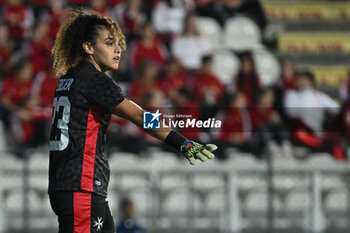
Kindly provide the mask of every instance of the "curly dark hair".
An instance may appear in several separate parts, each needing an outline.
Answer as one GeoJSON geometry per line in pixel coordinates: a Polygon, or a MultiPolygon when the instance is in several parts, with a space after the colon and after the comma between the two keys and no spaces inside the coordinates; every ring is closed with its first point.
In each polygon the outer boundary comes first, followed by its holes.
{"type": "Polygon", "coordinates": [[[58,76],[63,75],[71,68],[76,65],[87,56],[81,45],[85,42],[95,43],[96,39],[98,36],[98,30],[103,29],[113,30],[113,31],[119,39],[119,43],[123,51],[126,49],[126,43],[124,34],[117,23],[111,19],[97,12],[81,8],[73,9],[68,10],[66,22],[61,26],[56,38],[52,51],[53,57],[53,68],[58,76]]]}

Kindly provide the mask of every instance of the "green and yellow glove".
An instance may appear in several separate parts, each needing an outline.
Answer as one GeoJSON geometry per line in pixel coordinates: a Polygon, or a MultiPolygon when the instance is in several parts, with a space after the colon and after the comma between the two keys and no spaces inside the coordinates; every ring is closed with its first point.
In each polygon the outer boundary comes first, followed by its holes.
{"type": "Polygon", "coordinates": [[[203,162],[207,160],[207,159],[211,159],[214,158],[214,154],[210,152],[216,151],[217,147],[217,146],[213,144],[207,144],[204,146],[196,142],[188,140],[186,140],[181,146],[180,150],[183,154],[189,161],[191,165],[195,165],[197,159],[199,159],[203,162]]]}

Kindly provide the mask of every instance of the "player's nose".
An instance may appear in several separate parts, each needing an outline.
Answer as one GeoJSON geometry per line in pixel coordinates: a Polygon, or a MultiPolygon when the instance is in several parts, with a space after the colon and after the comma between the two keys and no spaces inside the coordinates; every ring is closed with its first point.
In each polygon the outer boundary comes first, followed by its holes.
{"type": "Polygon", "coordinates": [[[120,52],[121,54],[121,50],[122,50],[120,45],[118,44],[116,44],[114,51],[114,52],[119,54],[120,52]]]}

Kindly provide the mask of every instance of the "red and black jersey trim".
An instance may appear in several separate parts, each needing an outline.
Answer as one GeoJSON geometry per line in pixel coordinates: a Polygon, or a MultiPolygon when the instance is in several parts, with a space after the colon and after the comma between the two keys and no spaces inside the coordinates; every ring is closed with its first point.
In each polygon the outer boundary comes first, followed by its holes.
{"type": "Polygon", "coordinates": [[[88,117],[86,134],[84,151],[83,158],[82,174],[81,183],[81,189],[89,192],[93,192],[94,165],[95,161],[96,149],[97,142],[101,115],[101,110],[98,106],[94,106],[90,109],[88,117]]]}

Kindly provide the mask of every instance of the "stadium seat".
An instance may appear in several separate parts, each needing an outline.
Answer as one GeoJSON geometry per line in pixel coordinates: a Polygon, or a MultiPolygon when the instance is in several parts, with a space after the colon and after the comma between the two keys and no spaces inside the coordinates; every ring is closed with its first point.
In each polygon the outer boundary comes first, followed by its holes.
{"type": "Polygon", "coordinates": [[[35,152],[37,153],[30,154],[29,157],[29,169],[32,171],[38,171],[38,170],[47,172],[49,167],[49,153],[39,152],[35,152]]]}
{"type": "Polygon", "coordinates": [[[114,168],[123,167],[134,167],[138,162],[139,164],[139,158],[136,154],[127,152],[115,152],[117,153],[113,153],[109,159],[110,166],[114,168]]]}
{"type": "Polygon", "coordinates": [[[324,152],[326,153],[312,153],[307,161],[308,164],[313,165],[317,164],[318,165],[334,165],[337,163],[332,155],[333,154],[328,153],[324,152]]]}
{"type": "Polygon", "coordinates": [[[144,161],[145,165],[149,166],[153,169],[161,170],[165,169],[174,168],[178,166],[181,162],[174,153],[161,151],[155,151],[150,154],[149,158],[148,158],[144,161]]]}
{"type": "Polygon", "coordinates": [[[275,189],[279,191],[283,191],[299,189],[304,189],[308,187],[310,187],[311,181],[310,176],[305,174],[296,174],[276,174],[273,179],[273,184],[275,189]]]}
{"type": "Polygon", "coordinates": [[[214,48],[217,48],[221,46],[222,45],[221,41],[222,41],[221,35],[222,37],[222,30],[220,26],[214,19],[207,17],[196,17],[196,22],[197,28],[201,35],[205,36],[210,41],[214,48]]]}
{"type": "Polygon", "coordinates": [[[7,217],[9,218],[7,219],[11,219],[11,221],[7,221],[7,228],[10,229],[14,229],[18,228],[23,225],[23,217],[20,215],[11,215],[7,217]]]}
{"type": "MultiPolygon", "coordinates": [[[[40,232],[40,231],[52,228],[53,227],[51,219],[46,216],[47,217],[35,217],[31,219],[30,220],[29,224],[29,228],[40,232]]],[[[57,220],[56,221],[57,223],[57,220]]]]}
{"type": "Polygon", "coordinates": [[[275,189],[280,190],[289,190],[295,187],[295,179],[291,176],[281,175],[277,175],[273,177],[273,184],[275,189]]]}
{"type": "Polygon", "coordinates": [[[238,16],[228,20],[225,25],[225,43],[227,47],[236,51],[250,50],[260,48],[262,47],[261,42],[261,34],[260,30],[253,20],[243,16],[238,16]]]}
{"type": "MultiPolygon", "coordinates": [[[[247,212],[254,214],[257,213],[266,213],[268,210],[268,195],[266,191],[264,192],[258,191],[260,192],[251,192],[247,198],[245,205],[247,212]]],[[[274,211],[279,212],[282,208],[282,203],[280,199],[277,195],[273,195],[273,205],[274,211]]]]}
{"type": "Polygon", "coordinates": [[[244,191],[249,190],[258,190],[265,189],[267,186],[266,176],[258,174],[252,175],[244,174],[246,175],[241,175],[238,177],[237,178],[237,184],[240,190],[244,191]]]}
{"type": "Polygon", "coordinates": [[[213,213],[222,213],[226,211],[227,209],[226,203],[227,193],[226,196],[224,191],[213,191],[207,196],[206,201],[206,212],[213,213]]]}
{"type": "Polygon", "coordinates": [[[198,212],[203,206],[199,197],[200,196],[194,195],[191,198],[188,190],[180,190],[182,191],[177,191],[169,194],[165,199],[163,203],[162,208],[165,213],[172,214],[182,214],[186,213],[191,210],[191,211],[198,212]]]}
{"type": "MultiPolygon", "coordinates": [[[[0,153],[2,153],[7,150],[7,145],[6,145],[7,143],[5,134],[5,130],[2,122],[0,122],[0,153]]],[[[0,228],[1,230],[1,226],[0,228]]]]}
{"type": "Polygon", "coordinates": [[[4,170],[13,171],[20,173],[22,171],[23,167],[23,160],[20,159],[14,155],[9,153],[1,152],[0,155],[0,172],[4,170]]]}
{"type": "Polygon", "coordinates": [[[335,212],[347,212],[349,209],[349,192],[346,190],[337,190],[328,194],[325,200],[325,205],[324,203],[325,209],[326,211],[335,212]]]}
{"type": "Polygon", "coordinates": [[[237,152],[235,153],[229,153],[227,163],[229,163],[235,166],[240,167],[245,167],[249,168],[253,166],[259,166],[260,163],[261,165],[261,161],[257,160],[258,159],[251,154],[249,153],[245,153],[237,152]]]}
{"type": "Polygon", "coordinates": [[[196,173],[195,176],[192,177],[193,180],[191,181],[193,182],[191,187],[192,187],[197,190],[211,190],[215,189],[216,190],[225,188],[225,179],[223,175],[217,174],[213,174],[211,173],[204,175],[200,173],[196,173]]]}
{"type": "Polygon", "coordinates": [[[306,190],[298,192],[292,192],[288,194],[286,201],[286,211],[289,212],[294,212],[303,213],[308,210],[311,206],[312,203],[311,202],[310,193],[306,190]]]}
{"type": "Polygon", "coordinates": [[[346,178],[341,176],[338,174],[322,174],[322,178],[320,180],[321,186],[323,190],[332,190],[344,188],[347,185],[345,181],[347,180],[346,178]]]}
{"type": "Polygon", "coordinates": [[[165,173],[159,177],[159,184],[160,184],[159,188],[163,191],[171,191],[173,190],[186,188],[188,185],[188,176],[187,178],[186,174],[179,174],[165,173]]]}
{"type": "Polygon", "coordinates": [[[143,174],[137,174],[127,173],[126,175],[122,174],[120,181],[120,186],[119,188],[123,190],[128,190],[135,189],[146,188],[150,186],[150,182],[148,177],[143,174]]]}
{"type": "Polygon", "coordinates": [[[42,198],[40,198],[40,195],[36,192],[32,190],[30,190],[28,194],[29,208],[31,213],[40,214],[42,213],[45,208],[44,202],[42,198]]]}
{"type": "Polygon", "coordinates": [[[198,229],[198,231],[205,231],[209,229],[216,229],[216,228],[219,224],[218,220],[217,220],[211,216],[209,217],[204,217],[194,218],[193,221],[193,225],[195,229],[198,229]]]}
{"type": "Polygon", "coordinates": [[[143,214],[152,212],[152,199],[151,201],[152,195],[148,192],[130,192],[130,198],[134,204],[135,212],[138,214],[143,214]]]}
{"type": "Polygon", "coordinates": [[[43,173],[44,172],[33,172],[29,177],[29,184],[30,188],[34,189],[38,191],[45,192],[45,193],[47,192],[48,184],[48,176],[47,172],[43,173]]]}
{"type": "Polygon", "coordinates": [[[239,71],[240,65],[240,61],[234,54],[234,53],[228,50],[220,50],[213,55],[213,68],[214,72],[223,84],[228,85],[232,83],[235,77],[239,71]]]}
{"type": "Polygon", "coordinates": [[[253,58],[256,65],[257,72],[260,78],[260,80],[263,86],[267,86],[275,84],[276,82],[279,78],[281,74],[281,68],[279,63],[277,59],[273,54],[268,51],[264,49],[260,49],[258,50],[254,50],[253,53],[253,58]]]}
{"type": "Polygon", "coordinates": [[[23,177],[21,173],[5,173],[2,177],[2,183],[1,185],[3,190],[9,190],[18,189],[22,188],[23,184],[23,177]]]}
{"type": "MultiPolygon", "coordinates": [[[[12,189],[8,194],[6,199],[5,200],[5,208],[8,213],[17,214],[21,214],[23,210],[24,206],[23,194],[22,189],[18,188],[14,189],[12,189]]],[[[32,213],[40,213],[43,209],[44,206],[42,201],[36,192],[35,192],[31,190],[28,193],[28,197],[29,211],[32,213]]]]}

